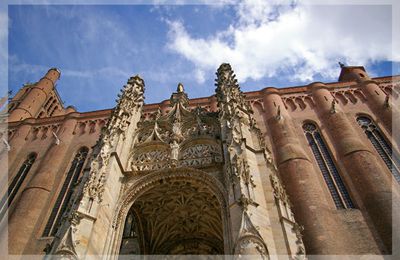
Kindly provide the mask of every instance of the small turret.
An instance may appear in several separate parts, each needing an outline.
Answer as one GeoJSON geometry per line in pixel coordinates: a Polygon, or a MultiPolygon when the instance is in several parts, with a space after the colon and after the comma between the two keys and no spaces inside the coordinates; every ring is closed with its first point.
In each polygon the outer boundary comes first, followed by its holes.
{"type": "Polygon", "coordinates": [[[33,118],[42,117],[46,115],[49,116],[61,109],[62,109],[62,105],[55,90],[55,84],[60,77],[61,73],[57,68],[51,68],[38,82],[31,84],[25,84],[12,99],[9,105],[9,122],[23,120],[27,118],[33,118]]]}
{"type": "Polygon", "coordinates": [[[362,66],[345,66],[343,63],[339,62],[339,64],[341,68],[341,72],[338,80],[339,82],[352,81],[360,82],[365,80],[370,79],[364,67],[362,66]]]}
{"type": "Polygon", "coordinates": [[[61,71],[59,69],[55,68],[50,68],[52,69],[49,69],[45,76],[43,78],[49,79],[50,80],[55,84],[58,79],[59,79],[61,75],[61,71]]]}

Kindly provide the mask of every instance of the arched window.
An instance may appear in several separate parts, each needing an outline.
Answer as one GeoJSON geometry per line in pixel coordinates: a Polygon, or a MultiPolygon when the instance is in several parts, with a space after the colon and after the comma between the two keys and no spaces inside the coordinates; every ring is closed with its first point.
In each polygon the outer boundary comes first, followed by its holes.
{"type": "Polygon", "coordinates": [[[138,255],[143,254],[141,247],[142,242],[140,234],[140,228],[138,218],[136,213],[133,208],[131,208],[126,218],[123,232],[121,245],[120,250],[120,255],[138,255]]]}
{"type": "Polygon", "coordinates": [[[67,207],[70,199],[73,193],[73,188],[79,177],[86,159],[88,152],[88,148],[82,146],[76,154],[68,172],[60,192],[58,196],[53,209],[50,216],[47,224],[44,230],[43,236],[54,236],[56,233],[58,228],[61,223],[61,219],[63,214],[67,207]]]}
{"type": "Polygon", "coordinates": [[[33,164],[37,156],[36,153],[30,153],[20,168],[18,172],[12,181],[8,188],[8,192],[2,198],[0,202],[0,220],[2,219],[8,207],[12,202],[16,195],[19,189],[27,175],[33,164]]]}
{"type": "Polygon", "coordinates": [[[400,183],[400,163],[399,156],[394,150],[393,152],[391,146],[385,139],[382,134],[380,130],[376,125],[369,117],[362,116],[357,117],[357,121],[359,125],[363,130],[366,135],[386,165],[392,173],[396,181],[400,183]]]}
{"type": "Polygon", "coordinates": [[[319,132],[318,128],[312,123],[307,123],[303,125],[303,129],[309,144],[320,169],[324,179],[327,185],[335,204],[338,209],[354,208],[352,201],[348,192],[343,182],[335,165],[327,147],[322,137],[319,132]]]}

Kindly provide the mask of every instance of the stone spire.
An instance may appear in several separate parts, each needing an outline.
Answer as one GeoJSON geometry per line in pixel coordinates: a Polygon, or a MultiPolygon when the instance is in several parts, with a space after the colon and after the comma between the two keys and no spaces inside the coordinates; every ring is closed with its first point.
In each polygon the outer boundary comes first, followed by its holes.
{"type": "MultiPolygon", "coordinates": [[[[115,180],[121,172],[115,172],[115,169],[119,169],[119,158],[125,158],[130,151],[132,140],[132,136],[140,119],[144,98],[144,81],[137,75],[130,78],[118,96],[117,104],[112,113],[111,117],[101,135],[98,142],[93,149],[91,157],[89,161],[90,169],[85,169],[82,178],[73,195],[69,203],[69,208],[64,214],[64,220],[60,227],[48,253],[55,255],[75,258],[79,258],[87,252],[88,248],[88,244],[84,243],[77,243],[77,241],[88,241],[92,232],[99,232],[94,229],[94,220],[97,218],[106,218],[101,214],[112,215],[112,209],[116,202],[111,199],[110,194],[118,192],[121,184],[115,180]],[[64,250],[67,241],[68,243],[68,251],[64,250]],[[109,205],[105,210],[103,205],[109,205]],[[103,211],[98,209],[103,207],[103,211]],[[102,196],[105,194],[109,196],[102,196]]],[[[111,223],[103,223],[96,228],[107,230],[111,225],[111,223]]]]}
{"type": "Polygon", "coordinates": [[[134,115],[138,113],[142,106],[144,101],[144,81],[138,75],[131,77],[118,95],[117,104],[112,114],[111,118],[101,136],[98,143],[95,148],[92,157],[90,178],[85,185],[84,192],[88,194],[90,198],[96,197],[101,201],[102,194],[103,190],[105,168],[108,164],[111,153],[116,148],[115,143],[120,135],[125,140],[126,133],[134,115]]]}
{"type": "Polygon", "coordinates": [[[224,63],[219,68],[217,72],[216,87],[216,94],[220,111],[219,115],[220,119],[223,145],[226,164],[225,166],[226,178],[229,191],[229,201],[231,216],[242,216],[236,219],[231,219],[231,223],[233,231],[232,238],[236,247],[232,253],[242,255],[252,254],[256,253],[263,257],[268,255],[267,247],[262,236],[255,227],[255,220],[250,217],[252,214],[257,212],[259,204],[255,200],[255,189],[257,186],[253,174],[261,171],[258,168],[259,163],[249,158],[257,158],[252,155],[253,151],[249,147],[260,149],[260,142],[254,144],[251,140],[257,140],[257,135],[255,131],[255,124],[250,106],[246,101],[244,95],[241,91],[230,64],[224,63]]]}
{"type": "Polygon", "coordinates": [[[241,110],[246,113],[251,113],[251,109],[249,105],[245,100],[245,96],[240,89],[236,76],[233,71],[229,63],[224,63],[218,68],[217,73],[216,86],[216,96],[221,110],[222,103],[229,106],[227,113],[230,114],[235,110],[240,107],[240,111],[241,110]]]}
{"type": "Polygon", "coordinates": [[[228,131],[221,131],[226,134],[226,139],[230,145],[230,149],[240,149],[243,137],[243,124],[247,125],[246,129],[250,130],[251,127],[254,131],[255,122],[252,116],[253,112],[249,104],[245,99],[245,96],[240,89],[234,73],[230,65],[224,62],[217,70],[216,89],[216,95],[218,102],[218,106],[220,110],[220,116],[222,125],[228,131]],[[236,147],[232,146],[232,142],[234,142],[238,145],[236,147]]]}

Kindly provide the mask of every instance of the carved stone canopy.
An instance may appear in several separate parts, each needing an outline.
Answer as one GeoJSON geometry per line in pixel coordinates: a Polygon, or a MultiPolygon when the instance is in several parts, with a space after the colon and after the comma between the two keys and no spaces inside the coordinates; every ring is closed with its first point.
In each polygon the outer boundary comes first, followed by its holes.
{"type": "Polygon", "coordinates": [[[200,167],[217,163],[221,163],[223,159],[219,140],[220,136],[220,129],[217,114],[212,112],[208,112],[201,107],[189,108],[187,96],[182,86],[178,86],[177,92],[173,93],[171,97],[171,110],[164,114],[159,110],[155,111],[153,116],[149,120],[144,120],[139,123],[133,151],[130,161],[131,170],[135,172],[156,170],[168,167],[176,167],[185,166],[200,167]]]}

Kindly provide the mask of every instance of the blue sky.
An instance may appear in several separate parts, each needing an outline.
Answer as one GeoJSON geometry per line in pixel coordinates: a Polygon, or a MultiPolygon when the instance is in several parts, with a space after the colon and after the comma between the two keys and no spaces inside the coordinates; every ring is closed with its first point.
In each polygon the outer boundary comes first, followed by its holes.
{"type": "Polygon", "coordinates": [[[371,76],[383,76],[400,73],[399,66],[400,54],[392,41],[392,10],[390,5],[306,5],[298,1],[258,1],[257,5],[225,0],[223,4],[171,5],[164,4],[148,5],[8,5],[8,87],[15,93],[23,83],[38,81],[50,67],[58,67],[62,74],[57,88],[66,105],[74,105],[80,112],[114,107],[118,90],[124,85],[129,77],[138,74],[146,81],[145,103],[155,103],[169,98],[179,82],[183,83],[190,97],[211,96],[214,92],[215,71],[222,62],[230,62],[244,91],[257,90],[269,86],[282,87],[308,84],[314,81],[332,82],[337,80],[340,71],[337,62],[341,61],[349,65],[364,65],[371,76]]]}

